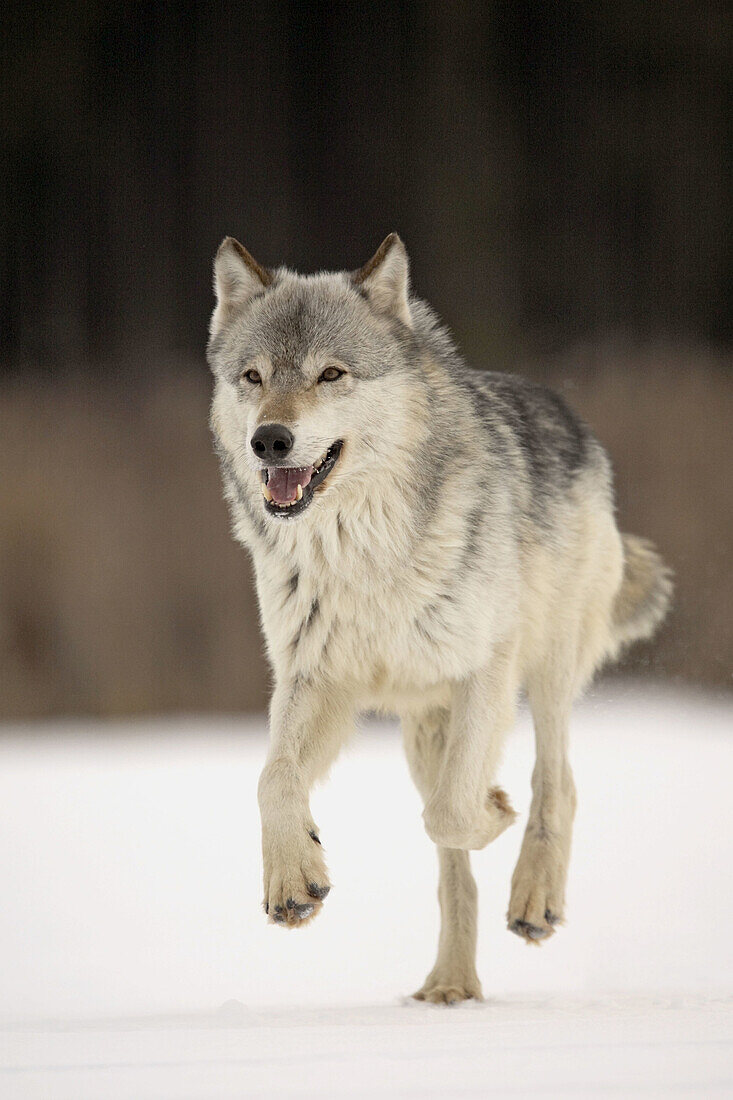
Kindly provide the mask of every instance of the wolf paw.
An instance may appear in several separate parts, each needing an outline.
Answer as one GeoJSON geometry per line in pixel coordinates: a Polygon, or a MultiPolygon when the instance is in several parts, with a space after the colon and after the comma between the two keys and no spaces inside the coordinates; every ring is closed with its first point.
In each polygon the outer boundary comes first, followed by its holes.
{"type": "Polygon", "coordinates": [[[477,977],[466,979],[458,976],[442,978],[437,978],[430,975],[426,980],[422,988],[413,995],[415,1000],[436,1004],[443,1004],[450,1005],[473,999],[479,1001],[483,1001],[481,986],[477,977]]]}
{"type": "Polygon", "coordinates": [[[512,889],[507,917],[508,929],[529,942],[538,943],[549,938],[563,921],[566,863],[550,845],[535,843],[529,845],[525,843],[512,879],[512,889]]]}
{"type": "Polygon", "coordinates": [[[555,930],[555,926],[560,922],[560,918],[555,915],[546,909],[543,922],[539,925],[528,921],[508,916],[508,929],[529,942],[538,943],[552,935],[555,930]]]}
{"type": "Polygon", "coordinates": [[[302,927],[313,919],[319,912],[331,888],[320,847],[320,842],[314,831],[308,830],[303,838],[285,850],[281,844],[274,848],[264,844],[265,857],[263,905],[270,923],[292,927],[302,927]]]}
{"type": "Polygon", "coordinates": [[[426,830],[429,836],[438,846],[451,849],[478,850],[483,848],[500,835],[515,819],[517,815],[511,806],[504,791],[499,788],[492,788],[488,793],[486,804],[474,820],[467,820],[450,809],[431,803],[426,806],[423,816],[426,830]]]}

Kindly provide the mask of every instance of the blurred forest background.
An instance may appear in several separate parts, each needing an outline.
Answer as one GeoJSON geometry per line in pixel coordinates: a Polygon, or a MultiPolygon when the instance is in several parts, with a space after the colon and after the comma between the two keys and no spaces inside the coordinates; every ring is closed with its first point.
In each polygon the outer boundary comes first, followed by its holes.
{"type": "Polygon", "coordinates": [[[51,2],[4,5],[0,38],[0,368],[0,716],[262,709],[269,692],[247,557],[232,541],[206,424],[210,385],[203,353],[211,298],[211,259],[222,236],[233,233],[265,264],[284,263],[304,271],[358,266],[391,230],[399,231],[410,250],[414,288],[440,311],[473,365],[523,371],[559,389],[593,426],[615,460],[620,527],[654,538],[676,572],[676,608],[658,638],[627,657],[623,670],[729,689],[733,684],[733,335],[731,304],[731,8],[727,3],[503,0],[350,4],[277,0],[247,4],[51,2]]]}

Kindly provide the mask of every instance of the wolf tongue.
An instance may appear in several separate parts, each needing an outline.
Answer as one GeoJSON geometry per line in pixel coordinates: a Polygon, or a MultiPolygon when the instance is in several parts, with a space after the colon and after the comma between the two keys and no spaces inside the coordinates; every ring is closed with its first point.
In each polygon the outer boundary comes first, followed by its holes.
{"type": "Polygon", "coordinates": [[[298,485],[304,488],[310,481],[313,473],[313,466],[296,468],[276,467],[268,468],[268,476],[267,487],[274,500],[278,504],[286,504],[296,499],[298,485]]]}

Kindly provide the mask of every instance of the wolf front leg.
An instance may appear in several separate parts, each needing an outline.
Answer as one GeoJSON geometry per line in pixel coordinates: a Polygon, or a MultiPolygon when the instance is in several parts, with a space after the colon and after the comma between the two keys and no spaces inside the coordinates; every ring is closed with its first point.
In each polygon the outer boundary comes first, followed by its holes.
{"type": "Polygon", "coordinates": [[[271,922],[293,927],[301,927],[317,914],[330,888],[318,832],[310,814],[309,793],[314,783],[326,773],[341,747],[352,713],[348,700],[332,686],[298,678],[276,686],[271,707],[271,747],[258,785],[258,797],[261,815],[264,882],[264,908],[271,922]]]}
{"type": "MultiPolygon", "coordinates": [[[[472,998],[482,999],[481,987],[476,971],[477,919],[477,890],[470,866],[469,852],[439,847],[439,900],[441,916],[441,926],[437,959],[433,968],[415,998],[435,1003],[453,1003],[472,998]]],[[[404,718],[402,723],[406,755],[413,780],[425,800],[433,789],[440,768],[450,719],[449,710],[436,708],[423,715],[404,718]]]]}
{"type": "Polygon", "coordinates": [[[516,816],[504,792],[493,784],[506,734],[514,719],[517,690],[515,666],[515,646],[507,644],[498,650],[490,667],[473,674],[453,686],[450,719],[446,733],[446,743],[436,781],[423,813],[426,830],[431,839],[441,847],[456,849],[481,849],[497,837],[512,823],[516,816]]]}

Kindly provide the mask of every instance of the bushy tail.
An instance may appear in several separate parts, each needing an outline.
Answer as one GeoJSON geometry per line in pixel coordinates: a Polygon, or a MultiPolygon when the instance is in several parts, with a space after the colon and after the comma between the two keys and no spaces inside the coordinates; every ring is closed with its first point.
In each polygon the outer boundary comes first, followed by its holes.
{"type": "Polygon", "coordinates": [[[671,570],[666,566],[651,543],[642,538],[624,534],[622,538],[624,551],[624,569],[622,583],[617,594],[613,610],[614,639],[620,647],[635,641],[650,637],[666,615],[670,605],[673,587],[671,570]]]}

